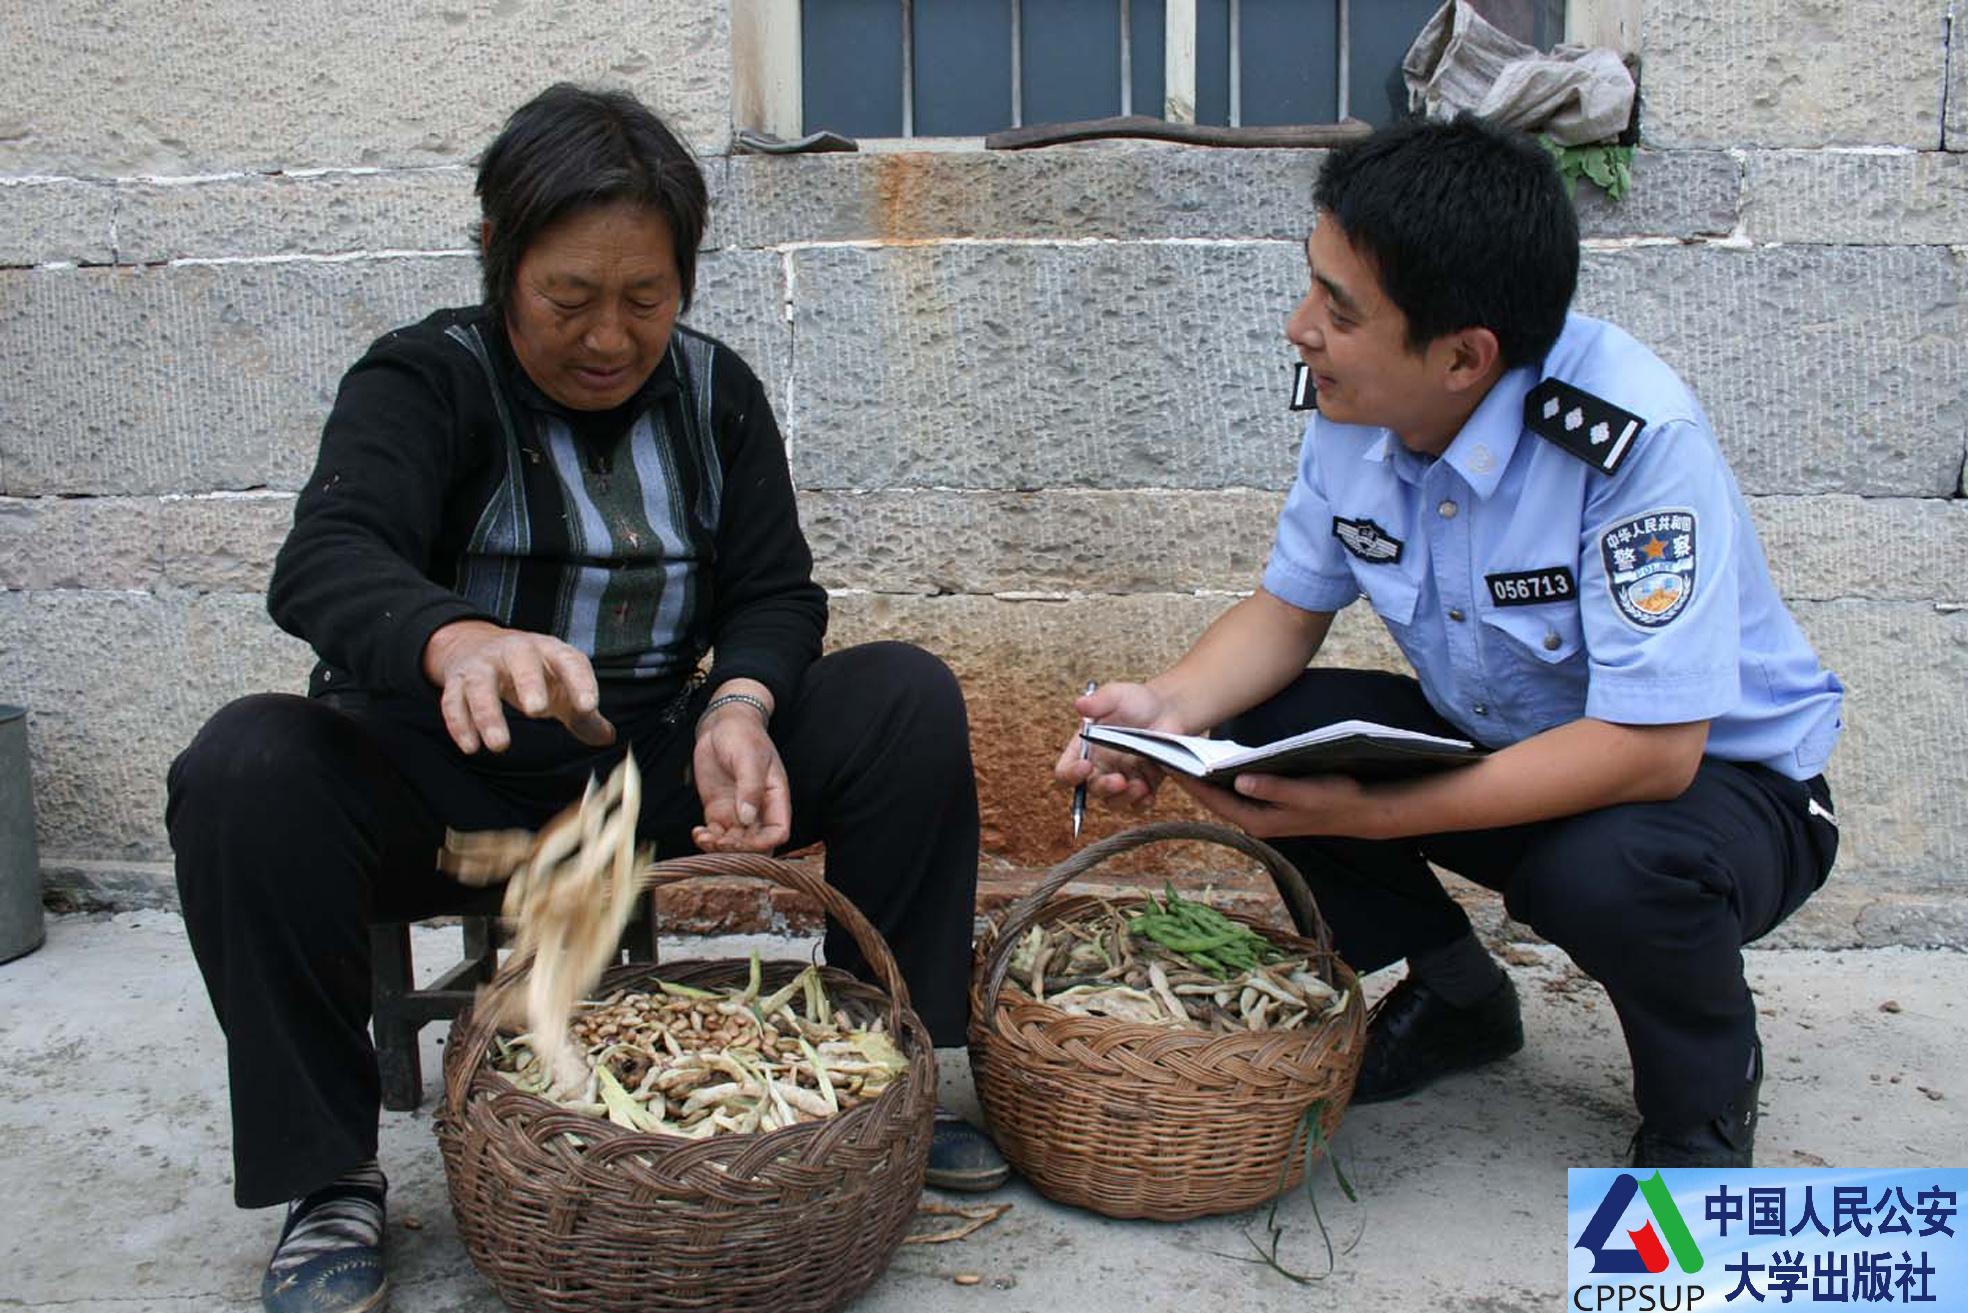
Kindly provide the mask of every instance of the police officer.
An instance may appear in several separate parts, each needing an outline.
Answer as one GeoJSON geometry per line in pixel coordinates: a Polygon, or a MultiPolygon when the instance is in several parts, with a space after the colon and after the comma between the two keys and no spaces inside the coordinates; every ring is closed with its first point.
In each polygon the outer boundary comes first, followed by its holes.
{"type": "MultiPolygon", "coordinates": [[[[1176,778],[1216,815],[1274,842],[1305,874],[1348,962],[1363,973],[1406,958],[1408,973],[1374,1012],[1355,1101],[1382,1101],[1513,1053],[1524,1043],[1516,991],[1428,867],[1432,861],[1504,894],[1505,906],[1606,987],[1629,1044],[1641,1125],[1629,1149],[1634,1166],[1750,1165],[1763,1059],[1739,949],[1777,925],[1823,883],[1838,840],[1823,768],[1840,730],[1841,683],[1823,667],[1777,595],[1743,499],[1694,395],[1654,354],[1613,325],[1568,312],[1579,270],[1577,221],[1552,160],[1529,138],[1467,119],[1399,124],[1329,156],[1315,189],[1316,225],[1306,244],[1309,289],[1286,326],[1317,404],[1260,589],[1218,618],[1175,666],[1143,684],[1109,683],[1077,702],[1081,716],[1260,743],[1337,719],[1360,718],[1475,741],[1495,751],[1471,766],[1394,783],[1246,775],[1230,791],[1176,778]],[[1308,668],[1339,609],[1364,595],[1412,665],[1415,675],[1308,668]]],[[[1160,780],[1151,763],[1101,751],[1084,764],[1070,745],[1055,773],[1126,810],[1145,808],[1160,780]]]]}

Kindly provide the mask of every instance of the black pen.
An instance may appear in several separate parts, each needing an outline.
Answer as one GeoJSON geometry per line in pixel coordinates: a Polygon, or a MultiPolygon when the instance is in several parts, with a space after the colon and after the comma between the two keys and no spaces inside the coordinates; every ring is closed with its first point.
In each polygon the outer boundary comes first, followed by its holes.
{"type": "MultiPolygon", "coordinates": [[[[1087,780],[1082,780],[1076,787],[1073,794],[1071,811],[1072,835],[1076,839],[1080,836],[1083,825],[1087,796],[1087,780]]],[[[1080,758],[1083,762],[1091,756],[1092,742],[1084,737],[1086,731],[1093,723],[1091,718],[1083,718],[1081,724],[1081,751],[1080,758]]],[[[1089,680],[1083,692],[1083,696],[1089,696],[1096,691],[1097,683],[1089,680]]]]}

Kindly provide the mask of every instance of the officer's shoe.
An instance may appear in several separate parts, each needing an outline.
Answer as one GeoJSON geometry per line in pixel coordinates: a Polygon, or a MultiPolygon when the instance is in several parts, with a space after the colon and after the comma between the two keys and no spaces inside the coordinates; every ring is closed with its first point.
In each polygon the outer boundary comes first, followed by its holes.
{"type": "Polygon", "coordinates": [[[1752,1167],[1763,1066],[1760,1041],[1753,1051],[1751,1078],[1719,1114],[1693,1127],[1673,1132],[1645,1120],[1633,1137],[1630,1147],[1630,1165],[1637,1168],[1752,1167]]]}
{"type": "Polygon", "coordinates": [[[1381,1000],[1369,1018],[1365,1054],[1351,1101],[1360,1105],[1403,1097],[1444,1076],[1485,1065],[1520,1051],[1524,1041],[1518,996],[1508,977],[1488,996],[1467,1008],[1454,1006],[1410,973],[1381,1000]]]}
{"type": "Polygon", "coordinates": [[[939,1104],[936,1108],[925,1181],[931,1187],[958,1192],[977,1192],[991,1190],[1003,1184],[1008,1177],[1010,1168],[987,1133],[939,1104]]]}

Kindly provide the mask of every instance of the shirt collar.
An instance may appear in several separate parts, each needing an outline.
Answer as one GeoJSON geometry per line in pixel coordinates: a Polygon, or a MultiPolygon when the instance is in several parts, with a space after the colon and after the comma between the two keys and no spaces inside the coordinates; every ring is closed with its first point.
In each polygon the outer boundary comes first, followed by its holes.
{"type": "MultiPolygon", "coordinates": [[[[1480,499],[1487,500],[1496,490],[1522,433],[1522,410],[1524,399],[1535,382],[1536,371],[1527,365],[1503,373],[1439,459],[1454,468],[1480,499]]],[[[1410,484],[1418,484],[1437,459],[1420,455],[1408,449],[1391,430],[1381,429],[1378,437],[1361,452],[1361,460],[1392,464],[1399,478],[1410,484]]]]}
{"type": "MultiPolygon", "coordinates": [[[[488,333],[512,383],[517,399],[528,408],[577,422],[598,412],[579,412],[553,399],[535,384],[518,360],[512,348],[503,316],[491,310],[486,317],[488,333]]],[[[618,410],[639,410],[677,391],[679,384],[679,370],[675,332],[663,357],[642,385],[618,410]]]]}
{"type": "Polygon", "coordinates": [[[1465,480],[1478,499],[1487,499],[1494,493],[1523,433],[1523,402],[1536,381],[1536,370],[1530,366],[1519,366],[1502,374],[1441,457],[1465,480]]]}

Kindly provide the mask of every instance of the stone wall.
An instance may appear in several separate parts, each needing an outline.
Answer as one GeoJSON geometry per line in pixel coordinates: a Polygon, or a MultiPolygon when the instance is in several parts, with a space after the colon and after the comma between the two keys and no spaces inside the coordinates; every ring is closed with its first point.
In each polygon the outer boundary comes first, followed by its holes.
{"type": "MultiPolygon", "coordinates": [[[[260,594],[339,372],[385,328],[475,296],[470,158],[510,107],[555,77],[624,83],[670,112],[703,153],[718,204],[692,319],[749,357],[777,399],[823,580],[835,593],[834,643],[903,636],[943,652],[964,679],[973,709],[993,878],[1053,860],[1066,848],[1065,805],[1047,778],[1081,681],[1151,673],[1256,579],[1295,453],[1281,323],[1297,294],[1315,153],[1106,143],[1011,155],[977,151],[790,158],[731,155],[729,22],[718,1],[408,6],[355,23],[239,0],[112,13],[24,0],[25,52],[0,101],[0,698],[29,705],[42,852],[56,898],[127,905],[171,898],[161,815],[163,767],[212,710],[240,692],[299,686],[308,655],[266,620],[260,594]]],[[[1851,687],[1848,735],[1833,766],[1846,842],[1839,876],[1786,936],[1818,943],[1968,943],[1963,873],[1968,706],[1968,511],[1961,500],[1968,392],[1968,26],[1958,19],[1949,92],[1945,3],[1658,2],[1645,6],[1644,147],[1626,203],[1581,196],[1588,243],[1581,303],[1649,340],[1700,391],[1752,503],[1778,580],[1806,629],[1851,687]]],[[[1395,656],[1368,614],[1344,615],[1332,659],[1391,664],[1395,656]]]]}

